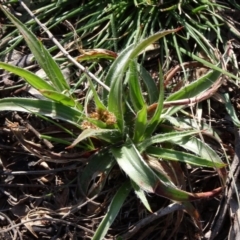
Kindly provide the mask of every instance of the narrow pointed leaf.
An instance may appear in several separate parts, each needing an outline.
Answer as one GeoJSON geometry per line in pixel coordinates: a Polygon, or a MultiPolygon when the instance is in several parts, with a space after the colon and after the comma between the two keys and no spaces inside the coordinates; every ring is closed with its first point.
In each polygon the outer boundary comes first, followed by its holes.
{"type": "Polygon", "coordinates": [[[43,100],[27,98],[7,98],[3,99],[0,99],[0,111],[18,111],[31,113],[35,113],[51,117],[55,119],[60,119],[67,122],[71,123],[79,127],[78,121],[79,122],[80,121],[82,117],[82,113],[79,111],[68,107],[60,103],[49,101],[51,100],[43,100]]]}
{"type": "Polygon", "coordinates": [[[40,93],[47,98],[52,99],[50,100],[56,101],[62,103],[62,104],[70,107],[74,107],[76,104],[73,98],[71,97],[69,97],[64,94],[54,91],[50,90],[45,90],[45,89],[43,90],[39,90],[40,93]]]}
{"type": "Polygon", "coordinates": [[[216,168],[214,167],[220,168],[226,166],[226,164],[222,162],[214,161],[209,159],[197,157],[197,156],[188,153],[177,151],[172,149],[168,149],[150,146],[146,151],[148,154],[156,157],[161,158],[164,160],[170,160],[177,161],[190,164],[192,165],[204,167],[211,167],[216,168]]]}
{"type": "Polygon", "coordinates": [[[219,137],[217,133],[209,124],[202,122],[201,123],[197,122],[196,121],[196,120],[184,117],[176,117],[166,116],[166,120],[168,120],[171,124],[180,129],[184,130],[193,129],[193,128],[197,129],[204,130],[203,134],[207,134],[209,136],[213,138],[220,143],[221,142],[221,138],[219,137]]]}
{"type": "Polygon", "coordinates": [[[170,184],[165,183],[161,181],[153,171],[146,163],[140,154],[132,143],[128,140],[126,144],[121,147],[123,148],[110,148],[117,162],[121,168],[139,187],[148,192],[153,193],[172,200],[179,201],[186,201],[199,200],[197,199],[212,197],[218,195],[222,190],[222,188],[218,188],[208,192],[198,193],[191,193],[178,189],[170,184]]]}
{"type": "Polygon", "coordinates": [[[191,52],[188,52],[187,50],[180,47],[179,50],[183,53],[187,55],[193,59],[203,64],[211,69],[212,69],[222,74],[224,74],[230,77],[231,78],[238,80],[240,80],[239,77],[221,68],[218,64],[216,65],[213,64],[205,60],[204,59],[197,56],[191,52]]]}
{"type": "Polygon", "coordinates": [[[132,186],[135,192],[135,193],[141,201],[142,203],[148,211],[152,213],[152,211],[148,201],[146,197],[146,194],[145,193],[135,182],[131,181],[132,186]]]}
{"type": "Polygon", "coordinates": [[[144,67],[139,64],[138,66],[140,74],[141,77],[146,87],[148,93],[149,103],[150,104],[152,104],[158,101],[159,97],[159,91],[156,85],[156,81],[152,79],[151,75],[149,73],[144,67]]]}
{"type": "Polygon", "coordinates": [[[125,49],[118,57],[111,67],[106,77],[106,84],[110,86],[112,83],[112,81],[117,81],[115,80],[121,78],[123,74],[127,69],[130,61],[138,56],[146,47],[155,42],[161,38],[171,33],[173,33],[178,31],[182,28],[177,28],[179,29],[165,30],[157,33],[141,41],[137,44],[133,44],[125,49]]]}
{"type": "Polygon", "coordinates": [[[140,110],[145,104],[144,98],[143,97],[141,88],[137,69],[137,65],[136,61],[132,60],[129,65],[129,71],[127,75],[127,80],[128,80],[130,96],[132,105],[136,112],[140,110]]]}
{"type": "Polygon", "coordinates": [[[99,97],[99,95],[95,89],[95,88],[91,79],[92,78],[90,78],[87,76],[89,84],[90,84],[90,87],[92,91],[94,99],[95,104],[97,109],[101,109],[105,110],[107,109],[102,102],[99,97]]]}
{"type": "Polygon", "coordinates": [[[131,190],[131,185],[129,181],[127,181],[120,187],[115,195],[112,200],[108,209],[107,213],[100,224],[93,237],[92,240],[98,240],[103,239],[111,225],[117,216],[124,202],[131,190]]]}
{"type": "Polygon", "coordinates": [[[170,142],[171,142],[182,147],[183,148],[196,154],[202,157],[203,158],[208,159],[214,163],[217,164],[217,163],[221,165],[223,163],[221,159],[216,152],[205,143],[199,139],[193,136],[194,137],[190,137],[186,136],[186,137],[180,139],[176,141],[175,139],[170,140],[170,142]]]}
{"type": "MultiPolygon", "coordinates": [[[[93,137],[102,138],[100,137],[105,135],[104,134],[108,133],[112,135],[113,134],[117,132],[115,129],[93,129],[89,128],[91,129],[87,129],[82,132],[74,141],[71,145],[67,147],[67,149],[72,148],[77,145],[77,144],[83,140],[89,138],[89,137],[93,137]]],[[[104,139],[106,138],[105,136],[104,139]]]]}
{"type": "Polygon", "coordinates": [[[145,104],[142,109],[137,114],[135,122],[134,131],[133,141],[137,143],[137,142],[141,141],[144,136],[145,131],[147,123],[147,107],[145,104]]]}
{"type": "MultiPolygon", "coordinates": [[[[129,66],[130,61],[135,58],[149,45],[168,34],[173,33],[177,31],[182,28],[177,28],[179,29],[167,30],[163,31],[155,34],[146,39],[142,40],[139,44],[134,44],[125,49],[118,57],[111,66],[106,77],[106,84],[110,86],[110,90],[108,100],[108,110],[116,116],[118,124],[119,129],[122,133],[124,130],[124,121],[123,117],[124,113],[123,106],[123,85],[122,83],[124,75],[126,71],[129,66]]],[[[107,95],[106,91],[104,97],[107,95]]]]}
{"type": "Polygon", "coordinates": [[[157,143],[168,142],[172,141],[177,142],[181,140],[183,138],[187,136],[193,135],[197,133],[199,131],[193,130],[189,130],[191,131],[174,132],[162,134],[158,134],[146,139],[142,142],[137,145],[138,148],[140,152],[144,151],[146,148],[152,145],[157,143]]]}
{"type": "Polygon", "coordinates": [[[23,36],[28,46],[41,67],[45,72],[47,75],[49,79],[53,84],[57,91],[61,92],[65,90],[69,90],[70,89],[60,69],[49,53],[46,49],[33,33],[22,23],[14,16],[6,10],[1,6],[0,7],[1,9],[5,14],[13,23],[18,29],[23,36]]]}
{"type": "Polygon", "coordinates": [[[233,122],[236,127],[240,128],[240,122],[238,118],[234,108],[230,101],[229,95],[226,93],[222,95],[225,101],[225,106],[226,110],[231,118],[233,122]]]}
{"type": "Polygon", "coordinates": [[[123,93],[122,84],[119,79],[119,81],[115,81],[111,87],[110,94],[109,92],[108,107],[108,111],[113,113],[116,117],[118,127],[120,132],[124,132],[124,121],[123,98],[123,93]]]}
{"type": "Polygon", "coordinates": [[[113,60],[116,59],[117,55],[116,53],[109,50],[103,49],[94,49],[90,50],[84,51],[84,53],[78,57],[77,56],[77,61],[82,62],[80,61],[92,60],[101,59],[101,58],[113,60]]]}
{"type": "Polygon", "coordinates": [[[196,96],[206,90],[210,87],[211,87],[214,82],[218,80],[221,74],[220,72],[216,71],[209,71],[208,73],[201,77],[197,80],[193,82],[176,92],[170,95],[166,100],[166,101],[181,100],[179,99],[190,98],[196,96]]]}
{"type": "Polygon", "coordinates": [[[54,90],[54,89],[51,85],[47,83],[47,81],[41,78],[29,71],[19,67],[11,65],[6,63],[0,62],[0,68],[2,68],[23,78],[33,87],[38,90],[44,89],[49,90],[54,90]]]}
{"type": "Polygon", "coordinates": [[[121,148],[111,148],[111,150],[119,165],[126,174],[138,185],[143,189],[148,192],[153,193],[156,185],[158,181],[157,177],[153,171],[146,163],[142,158],[140,154],[131,142],[129,141],[121,148]]]}
{"type": "Polygon", "coordinates": [[[159,76],[160,86],[159,97],[157,107],[154,113],[154,114],[151,119],[150,119],[148,124],[146,130],[145,136],[147,137],[151,136],[157,127],[161,120],[161,114],[163,109],[164,95],[164,79],[162,71],[160,64],[159,65],[159,76]]]}

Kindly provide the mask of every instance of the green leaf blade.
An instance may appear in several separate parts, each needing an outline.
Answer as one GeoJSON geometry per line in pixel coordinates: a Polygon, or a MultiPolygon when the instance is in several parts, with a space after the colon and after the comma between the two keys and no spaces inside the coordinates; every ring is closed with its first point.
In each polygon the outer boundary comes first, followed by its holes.
{"type": "Polygon", "coordinates": [[[115,132],[117,136],[118,131],[114,129],[93,129],[89,128],[91,129],[86,129],[82,131],[82,132],[74,141],[71,145],[66,148],[72,148],[77,145],[77,144],[85,139],[89,138],[90,137],[95,137],[101,139],[105,139],[109,142],[111,142],[112,139],[111,136],[114,136],[115,132]],[[108,136],[105,136],[106,135],[108,136]]]}
{"type": "Polygon", "coordinates": [[[146,128],[145,136],[147,137],[151,136],[161,121],[161,116],[163,108],[164,98],[164,79],[162,71],[160,64],[159,65],[159,71],[160,89],[159,96],[157,104],[157,107],[154,113],[154,114],[151,119],[150,119],[148,124],[146,128]]]}
{"type": "MultiPolygon", "coordinates": [[[[110,86],[110,90],[108,98],[108,110],[116,116],[118,124],[119,129],[122,133],[124,130],[124,111],[123,90],[123,86],[122,82],[124,77],[124,75],[129,66],[131,60],[135,58],[149,45],[153,43],[162,37],[166,36],[167,34],[174,33],[182,28],[177,28],[179,29],[167,30],[163,31],[155,34],[141,41],[137,44],[134,44],[126,48],[118,57],[111,66],[107,74],[106,79],[106,85],[110,86]]],[[[105,91],[104,99],[107,94],[105,91]]]]}
{"type": "Polygon", "coordinates": [[[54,90],[54,88],[44,80],[36,75],[27,70],[24,69],[16,66],[11,65],[6,63],[0,62],[0,68],[2,68],[23,78],[27,81],[30,85],[38,90],[44,89],[49,90],[54,90]]]}
{"type": "Polygon", "coordinates": [[[132,186],[135,192],[135,193],[141,201],[147,210],[152,213],[152,211],[149,203],[146,197],[146,195],[144,191],[133,181],[131,181],[132,186]]]}
{"type": "Polygon", "coordinates": [[[186,136],[176,141],[175,140],[175,139],[169,141],[171,142],[182,147],[183,148],[196,154],[202,157],[203,158],[208,159],[214,163],[218,165],[218,164],[222,164],[222,160],[221,159],[215,151],[208,145],[206,143],[199,139],[193,136],[193,137],[186,136]]]}
{"type": "Polygon", "coordinates": [[[190,164],[194,166],[208,167],[219,168],[224,167],[227,165],[225,164],[217,161],[213,161],[209,159],[197,157],[197,156],[183,152],[178,151],[171,149],[152,147],[154,146],[150,147],[146,150],[147,154],[151,155],[155,157],[161,158],[165,160],[170,160],[177,161],[190,164]]]}
{"type": "Polygon", "coordinates": [[[189,193],[176,188],[170,181],[169,183],[161,181],[154,172],[147,164],[143,159],[140,154],[134,146],[129,140],[122,148],[111,148],[111,151],[116,160],[118,164],[121,168],[139,187],[148,192],[153,193],[172,200],[179,201],[184,201],[195,200],[206,197],[210,196],[213,194],[219,193],[220,189],[216,190],[216,192],[198,193],[189,193]]]}
{"type": "Polygon", "coordinates": [[[61,92],[65,90],[69,90],[70,89],[60,69],[49,53],[32,32],[22,23],[15,17],[6,10],[1,6],[0,7],[1,9],[5,14],[13,23],[18,29],[23,36],[28,46],[41,67],[45,72],[54,86],[57,91],[61,92]]]}
{"type": "Polygon", "coordinates": [[[62,103],[62,104],[70,107],[74,107],[76,104],[73,98],[71,97],[69,97],[64,94],[57,92],[53,90],[54,91],[50,90],[45,90],[45,89],[43,90],[39,90],[39,92],[41,92],[45,97],[50,99],[54,101],[62,103]]]}
{"type": "Polygon", "coordinates": [[[199,132],[195,130],[190,130],[188,131],[177,132],[173,132],[162,134],[158,134],[146,139],[137,145],[138,148],[140,152],[144,151],[145,150],[150,146],[157,143],[167,142],[174,141],[172,142],[177,142],[184,138],[184,137],[194,135],[199,132]]]}
{"type": "Polygon", "coordinates": [[[147,107],[145,104],[143,107],[137,114],[135,122],[134,131],[133,141],[136,143],[141,141],[144,137],[144,135],[147,123],[147,107]]]}
{"type": "Polygon", "coordinates": [[[78,127],[80,127],[78,123],[82,118],[82,112],[72,108],[70,108],[60,103],[49,101],[51,100],[43,100],[27,98],[7,98],[3,99],[0,99],[0,111],[18,111],[31,113],[42,114],[42,115],[50,117],[54,119],[60,119],[64,121],[68,122],[78,127]]]}
{"type": "Polygon", "coordinates": [[[131,189],[131,185],[129,181],[127,181],[119,188],[117,192],[113,198],[111,203],[108,209],[108,211],[107,213],[100,224],[93,237],[92,240],[96,240],[103,239],[107,232],[109,228],[115,219],[121,208],[131,189]]]}
{"type": "Polygon", "coordinates": [[[141,110],[145,104],[145,100],[144,100],[141,88],[137,70],[137,63],[133,60],[134,61],[130,61],[129,68],[129,72],[127,76],[127,78],[129,86],[129,90],[130,94],[131,102],[136,112],[137,111],[141,110]]]}

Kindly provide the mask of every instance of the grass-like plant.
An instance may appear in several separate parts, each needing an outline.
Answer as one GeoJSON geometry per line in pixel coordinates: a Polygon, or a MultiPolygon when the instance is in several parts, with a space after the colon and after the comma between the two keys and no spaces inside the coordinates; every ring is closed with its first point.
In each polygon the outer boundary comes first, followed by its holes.
{"type": "Polygon", "coordinates": [[[185,209],[194,219],[200,227],[200,222],[190,202],[196,200],[215,196],[221,192],[221,187],[208,192],[195,193],[186,191],[179,183],[183,174],[173,163],[184,163],[192,166],[213,168],[218,170],[223,185],[226,179],[221,173],[225,169],[225,164],[214,150],[200,138],[205,133],[212,134],[212,129],[206,124],[198,123],[191,118],[181,117],[180,111],[187,106],[207,98],[212,95],[219,85],[219,80],[222,72],[220,63],[204,63],[213,68],[200,78],[167,97],[164,92],[163,75],[161,67],[159,64],[159,85],[154,81],[144,67],[137,62],[137,58],[146,47],[167,35],[175,35],[181,28],[161,31],[130,45],[123,50],[113,62],[107,74],[101,79],[108,88],[101,91],[96,90],[97,84],[88,76],[90,88],[86,97],[85,105],[91,98],[94,102],[94,107],[91,112],[86,112],[87,108],[77,101],[59,67],[50,54],[29,29],[7,11],[2,8],[7,17],[11,20],[21,33],[38,63],[48,77],[47,81],[24,69],[1,62],[0,67],[25,79],[30,85],[38,90],[46,98],[45,100],[13,97],[0,100],[0,111],[10,110],[27,112],[62,120],[72,124],[78,128],[81,133],[67,149],[80,145],[88,140],[88,144],[82,145],[85,150],[97,149],[96,153],[89,158],[88,163],[79,177],[83,194],[90,198],[100,193],[113,167],[117,165],[127,177],[114,196],[106,214],[92,239],[103,239],[129,194],[132,189],[147,209],[151,212],[151,207],[147,200],[146,193],[155,194],[173,201],[182,203],[185,209]],[[90,191],[89,186],[91,180],[96,173],[101,174],[101,183],[90,191]],[[161,169],[166,163],[170,166],[174,174],[169,174],[161,169]]]}
{"type": "MultiPolygon", "coordinates": [[[[155,33],[161,29],[174,29],[180,26],[185,27],[175,35],[164,36],[160,42],[160,48],[161,56],[169,56],[169,50],[174,49],[180,64],[184,60],[181,53],[178,49],[181,47],[192,52],[194,44],[195,54],[201,51],[210,56],[213,49],[211,43],[217,46],[225,43],[226,39],[222,38],[222,26],[227,24],[225,20],[220,13],[232,3],[219,4],[214,1],[204,1],[200,0],[192,1],[183,0],[163,1],[139,1],[135,0],[129,1],[104,1],[100,2],[93,0],[79,4],[78,2],[60,1],[57,0],[53,1],[45,0],[28,4],[34,13],[49,29],[63,29],[61,33],[61,43],[67,45],[71,41],[76,41],[78,46],[87,49],[99,48],[111,50],[117,52],[137,41],[155,33]],[[66,21],[70,21],[74,26],[68,26],[66,21]],[[71,29],[66,35],[65,28],[71,29]],[[217,36],[214,40],[212,36],[217,36]]],[[[2,41],[6,46],[11,38],[10,47],[2,51],[0,55],[4,55],[13,49],[21,42],[23,38],[18,36],[17,31],[15,30],[3,36],[2,41]]],[[[24,14],[21,18],[25,24],[35,30],[38,27],[33,20],[28,20],[24,14]]],[[[234,26],[227,26],[234,34],[234,26]]],[[[48,50],[53,51],[57,46],[53,46],[48,50]]],[[[169,60],[166,65],[170,65],[169,60]]]]}

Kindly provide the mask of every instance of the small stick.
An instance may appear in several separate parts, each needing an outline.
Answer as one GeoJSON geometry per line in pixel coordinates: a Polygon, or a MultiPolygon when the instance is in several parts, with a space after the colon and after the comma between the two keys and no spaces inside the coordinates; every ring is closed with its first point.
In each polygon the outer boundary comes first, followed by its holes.
{"type": "Polygon", "coordinates": [[[14,113],[14,118],[18,121],[24,126],[28,129],[40,140],[45,144],[45,147],[46,145],[48,149],[52,149],[54,146],[53,147],[52,143],[45,139],[41,139],[40,137],[40,133],[28,122],[24,120],[15,112],[14,113]]]}
{"type": "MultiPolygon", "coordinates": [[[[13,221],[6,215],[4,213],[0,212],[0,216],[4,219],[8,219],[7,220],[10,224],[12,228],[11,230],[14,232],[13,240],[16,240],[17,239],[17,235],[18,235],[20,240],[23,240],[22,235],[19,230],[16,226],[17,225],[14,225],[13,221]]],[[[1,230],[0,230],[1,233],[3,231],[1,230]]]]}

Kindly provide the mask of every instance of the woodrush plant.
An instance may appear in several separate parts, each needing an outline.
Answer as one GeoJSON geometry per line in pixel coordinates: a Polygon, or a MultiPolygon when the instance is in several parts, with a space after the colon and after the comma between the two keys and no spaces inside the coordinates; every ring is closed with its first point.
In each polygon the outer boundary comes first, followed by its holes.
{"type": "MultiPolygon", "coordinates": [[[[22,34],[39,65],[45,72],[48,77],[48,82],[27,70],[1,62],[0,67],[25,79],[27,83],[38,90],[46,98],[45,100],[13,97],[0,100],[0,110],[21,111],[63,120],[81,129],[81,133],[67,149],[80,145],[87,139],[95,149],[93,139],[98,139],[101,144],[96,153],[88,159],[88,163],[79,178],[84,196],[90,197],[100,194],[113,167],[117,164],[127,177],[124,183],[119,188],[114,196],[106,214],[92,239],[103,239],[132,189],[147,209],[151,212],[151,207],[147,200],[146,193],[152,193],[177,202],[181,202],[185,209],[194,219],[200,227],[200,223],[193,206],[190,201],[198,200],[215,196],[221,192],[221,187],[208,192],[193,193],[185,191],[177,184],[179,172],[175,172],[175,177],[162,171],[162,166],[167,162],[173,170],[177,171],[176,167],[172,162],[189,164],[193,166],[207,167],[218,169],[219,173],[223,172],[226,165],[212,148],[197,136],[206,133],[212,134],[213,130],[206,124],[198,124],[192,119],[184,119],[176,116],[177,113],[188,105],[194,103],[194,99],[201,100],[206,98],[205,92],[209,91],[209,97],[218,89],[222,72],[220,63],[213,64],[207,63],[212,69],[200,78],[179,90],[166,98],[164,94],[163,73],[159,64],[159,87],[143,67],[137,61],[138,56],[146,47],[167,35],[171,35],[177,33],[181,28],[161,31],[125,48],[113,62],[108,72],[102,80],[109,87],[109,91],[105,89],[100,94],[96,89],[96,84],[88,77],[90,89],[85,99],[93,99],[95,107],[90,113],[85,111],[86,107],[77,101],[69,85],[62,74],[61,70],[44,46],[38,40],[31,31],[1,6],[2,10],[22,34]],[[101,173],[101,183],[93,189],[88,188],[95,173],[101,173]],[[175,146],[181,147],[187,151],[176,150],[175,146]],[[174,130],[176,126],[179,130],[174,130]],[[201,98],[204,94],[205,98],[201,98]]],[[[221,182],[225,183],[225,176],[220,174],[221,182]]]]}

